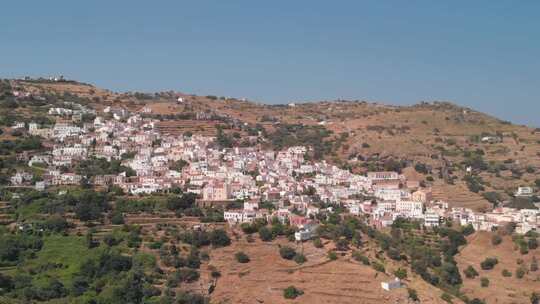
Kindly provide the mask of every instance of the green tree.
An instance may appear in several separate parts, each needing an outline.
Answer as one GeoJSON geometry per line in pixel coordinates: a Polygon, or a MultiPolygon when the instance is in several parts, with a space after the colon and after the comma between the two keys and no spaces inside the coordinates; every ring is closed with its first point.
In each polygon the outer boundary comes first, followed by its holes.
{"type": "Polygon", "coordinates": [[[211,232],[209,236],[210,242],[214,247],[223,247],[227,246],[231,244],[231,241],[226,232],[222,229],[216,229],[211,232]]]}
{"type": "Polygon", "coordinates": [[[493,269],[498,262],[497,258],[494,258],[490,257],[481,262],[481,268],[484,270],[489,270],[493,269]]]}

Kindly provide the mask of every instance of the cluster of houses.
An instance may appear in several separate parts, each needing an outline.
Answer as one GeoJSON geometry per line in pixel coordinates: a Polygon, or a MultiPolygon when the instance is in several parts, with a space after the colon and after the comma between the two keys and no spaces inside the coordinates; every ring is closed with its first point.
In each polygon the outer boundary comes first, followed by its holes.
{"type": "MultiPolygon", "coordinates": [[[[15,186],[32,185],[41,190],[54,185],[77,185],[85,180],[97,187],[117,186],[127,193],[134,195],[142,195],[168,191],[177,187],[197,195],[199,206],[228,206],[235,202],[243,202],[243,208],[231,209],[224,212],[224,218],[232,225],[252,222],[257,219],[274,217],[298,227],[297,240],[310,239],[316,231],[318,215],[327,213],[335,205],[345,206],[351,214],[366,216],[371,224],[378,227],[388,227],[398,218],[409,218],[418,220],[430,227],[438,226],[445,217],[460,221],[464,225],[471,224],[478,230],[489,230],[508,221],[516,222],[520,233],[538,229],[539,219],[537,210],[497,209],[489,213],[475,213],[467,209],[449,208],[447,203],[434,200],[430,189],[420,187],[418,181],[409,180],[396,172],[370,172],[365,175],[354,174],[322,161],[307,161],[305,156],[310,148],[302,146],[291,147],[280,151],[265,150],[259,147],[239,147],[222,149],[217,146],[214,137],[161,134],[155,126],[158,121],[121,109],[114,109],[107,107],[102,116],[98,116],[91,122],[77,124],[64,118],[82,113],[65,109],[51,108],[51,113],[61,116],[53,127],[43,127],[35,123],[28,123],[28,132],[54,141],[50,153],[27,155],[28,166],[40,166],[45,171],[38,179],[26,172],[19,172],[12,177],[11,181],[15,186]],[[104,175],[85,176],[77,174],[73,169],[77,163],[92,158],[121,161],[122,168],[131,169],[104,175]],[[266,208],[259,208],[263,204],[272,204],[273,213],[266,208]]],[[[84,108],[72,107],[82,112],[84,108]]]]}

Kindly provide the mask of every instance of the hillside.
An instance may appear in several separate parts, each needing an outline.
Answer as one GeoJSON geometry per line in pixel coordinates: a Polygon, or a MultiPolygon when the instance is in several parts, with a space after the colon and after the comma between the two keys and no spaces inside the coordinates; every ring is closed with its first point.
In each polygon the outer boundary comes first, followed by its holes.
{"type": "Polygon", "coordinates": [[[538,272],[530,270],[531,266],[532,260],[539,257],[538,249],[531,250],[526,254],[520,254],[510,236],[504,236],[501,244],[497,245],[492,244],[491,239],[492,233],[480,232],[473,235],[468,238],[468,245],[465,246],[456,257],[460,269],[464,270],[470,265],[474,267],[479,273],[479,277],[473,278],[464,278],[464,285],[461,291],[469,296],[485,299],[487,303],[528,303],[529,294],[540,288],[540,283],[538,280],[538,272]],[[488,257],[494,257],[498,259],[498,264],[491,270],[482,270],[480,266],[481,262],[488,257]],[[489,288],[484,288],[480,287],[480,277],[489,278],[489,288]],[[521,266],[525,271],[523,278],[518,278],[515,273],[521,266]],[[508,277],[502,276],[502,271],[506,269],[512,274],[508,277]]]}
{"type": "MultiPolygon", "coordinates": [[[[135,92],[117,93],[76,82],[27,81],[11,80],[11,86],[26,91],[47,96],[54,96],[57,101],[75,96],[100,112],[106,107],[121,108],[155,117],[163,121],[157,127],[165,134],[200,133],[206,135],[216,135],[216,125],[226,126],[226,134],[239,133],[238,139],[262,130],[269,135],[263,144],[279,148],[285,146],[300,143],[310,144],[315,134],[324,134],[315,144],[320,156],[340,166],[347,167],[356,172],[363,172],[369,169],[407,169],[421,165],[417,179],[432,187],[435,198],[449,202],[453,205],[482,210],[490,209],[493,203],[509,203],[512,199],[511,195],[518,186],[534,186],[540,167],[540,130],[512,124],[479,112],[447,102],[423,103],[411,106],[393,106],[361,101],[325,101],[291,105],[265,105],[232,98],[190,95],[171,91],[148,94],[135,92]],[[497,200],[486,201],[484,193],[497,192],[497,200]],[[466,170],[470,165],[474,179],[465,180],[466,170]],[[295,133],[291,140],[284,135],[295,133]],[[290,128],[298,123],[304,127],[290,128]],[[304,138],[299,138],[303,133],[308,133],[304,138]]],[[[19,108],[15,112],[29,117],[29,107],[19,108]]]]}
{"type": "Polygon", "coordinates": [[[522,235],[523,222],[513,223],[517,216],[497,227],[479,228],[490,232],[474,232],[475,226],[458,224],[454,212],[439,216],[434,227],[417,216],[428,210],[431,197],[451,205],[486,211],[496,206],[510,206],[520,209],[536,208],[540,200],[537,196],[517,197],[513,193],[519,185],[539,188],[540,130],[515,125],[445,101],[398,107],[360,101],[329,101],[284,105],[267,105],[231,98],[192,95],[175,92],[144,93],[136,92],[118,93],[70,80],[0,80],[0,179],[3,194],[0,209],[0,297],[6,295],[18,302],[69,303],[75,302],[122,303],[357,303],[360,298],[363,303],[528,303],[530,298],[538,296],[538,235],[534,230],[522,235]],[[399,183],[398,197],[424,188],[425,202],[402,199],[400,203],[416,206],[417,213],[394,213],[390,227],[369,211],[354,212],[344,202],[345,198],[367,206],[376,187],[349,192],[358,178],[346,171],[360,173],[371,171],[397,171],[407,178],[399,183]],[[52,157],[54,172],[46,165],[52,162],[48,154],[77,153],[82,145],[91,151],[66,163],[60,157],[52,157]],[[398,277],[402,279],[403,286],[386,292],[380,284],[398,277]],[[239,186],[258,196],[227,193],[228,184],[239,186]],[[308,147],[274,155],[271,151],[299,145],[308,147]],[[346,192],[329,201],[322,195],[337,190],[346,192]],[[293,197],[269,198],[274,188],[293,197]],[[301,163],[326,169],[303,171],[301,163]],[[308,183],[324,176],[337,181],[308,183]],[[38,181],[48,179],[48,187],[38,188],[38,181]],[[215,178],[221,175],[231,176],[231,181],[215,178]],[[305,223],[312,231],[303,231],[301,222],[305,223]],[[306,202],[311,214],[296,198],[306,202]],[[225,149],[238,147],[256,147],[252,149],[225,149]]]}

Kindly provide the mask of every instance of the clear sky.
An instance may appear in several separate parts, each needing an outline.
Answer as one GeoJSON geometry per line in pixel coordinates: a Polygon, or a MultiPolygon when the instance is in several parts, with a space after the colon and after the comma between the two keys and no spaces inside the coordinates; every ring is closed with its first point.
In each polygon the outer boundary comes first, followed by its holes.
{"type": "Polygon", "coordinates": [[[393,104],[412,104],[420,101],[448,100],[483,111],[512,122],[540,127],[540,1],[359,1],[298,0],[252,1],[217,0],[213,1],[99,1],[5,1],[0,7],[0,77],[62,75],[117,91],[137,90],[141,91],[176,90],[188,93],[244,97],[261,102],[276,103],[344,98],[377,101],[393,104]]]}

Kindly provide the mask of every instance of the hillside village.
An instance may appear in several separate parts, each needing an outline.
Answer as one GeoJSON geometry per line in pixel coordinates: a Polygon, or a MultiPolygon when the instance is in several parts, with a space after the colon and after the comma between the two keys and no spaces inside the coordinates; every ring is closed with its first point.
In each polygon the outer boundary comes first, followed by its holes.
{"type": "MultiPolygon", "coordinates": [[[[410,180],[397,172],[368,172],[365,176],[352,173],[325,162],[306,161],[306,153],[310,147],[296,146],[282,151],[264,150],[257,147],[222,148],[215,144],[217,138],[195,135],[177,135],[163,134],[155,127],[159,121],[120,109],[115,111],[109,107],[98,113],[81,105],[75,105],[76,110],[65,108],[50,108],[49,114],[58,118],[52,127],[42,126],[35,122],[29,122],[27,130],[24,123],[15,122],[12,128],[23,130],[32,136],[38,136],[53,142],[52,149],[46,153],[20,156],[27,158],[28,166],[43,167],[45,171],[37,182],[30,172],[20,171],[11,177],[12,186],[32,186],[39,190],[45,190],[48,186],[90,184],[97,187],[115,186],[132,195],[140,195],[170,191],[174,188],[181,188],[197,195],[199,205],[204,206],[226,206],[229,202],[244,201],[243,209],[225,210],[224,217],[230,224],[249,223],[258,218],[270,218],[276,216],[283,222],[288,221],[296,226],[314,231],[317,215],[325,209],[332,210],[332,205],[344,206],[353,215],[369,215],[370,224],[379,227],[389,227],[399,217],[421,220],[427,228],[437,226],[446,220],[454,220],[465,226],[471,224],[475,230],[489,231],[514,222],[517,232],[522,234],[538,230],[540,222],[539,210],[535,209],[518,209],[501,207],[489,212],[479,213],[466,208],[452,208],[452,202],[435,201],[429,188],[420,187],[419,181],[410,180]],[[120,161],[121,172],[115,174],[91,175],[83,170],[74,170],[80,163],[91,162],[97,159],[120,161]],[[84,114],[98,114],[93,121],[77,126],[84,114]],[[271,213],[258,205],[270,203],[276,210],[271,213]]],[[[535,194],[531,187],[521,187],[515,191],[517,196],[531,196],[535,194]]],[[[13,96],[27,96],[24,92],[14,91],[13,96]]],[[[301,240],[308,238],[309,233],[301,233],[301,240]]],[[[140,112],[149,112],[144,106],[140,112]]]]}
{"type": "MultiPolygon", "coordinates": [[[[104,207],[91,216],[82,216],[77,210],[74,215],[56,206],[45,206],[48,213],[59,211],[77,225],[75,230],[66,222],[64,229],[77,232],[86,231],[91,245],[94,240],[92,225],[126,225],[130,218],[139,216],[146,228],[145,216],[155,220],[155,226],[150,229],[156,238],[167,239],[178,225],[192,234],[226,223],[225,230],[230,234],[245,233],[248,244],[253,242],[251,234],[258,230],[262,241],[271,241],[285,235],[303,251],[304,244],[321,244],[320,240],[334,234],[335,248],[331,247],[328,259],[335,260],[331,252],[345,252],[348,246],[343,244],[342,237],[359,248],[368,245],[357,230],[375,240],[393,261],[407,260],[392,250],[400,246],[389,241],[385,234],[400,229],[413,234],[423,230],[428,243],[438,233],[442,238],[453,235],[447,229],[467,235],[474,232],[509,233],[516,235],[523,255],[536,248],[536,235],[540,227],[540,212],[537,199],[538,189],[531,186],[514,187],[512,197],[530,202],[522,206],[503,203],[498,196],[492,208],[482,210],[464,207],[457,197],[448,192],[443,200],[423,177],[403,172],[401,165],[395,166],[396,170],[380,170],[369,167],[363,173],[323,157],[329,151],[345,144],[348,136],[340,135],[335,142],[323,141],[331,133],[319,127],[299,131],[315,137],[313,146],[278,135],[292,125],[270,125],[278,134],[268,134],[266,129],[248,119],[244,121],[233,115],[199,111],[196,115],[174,116],[172,120],[164,120],[154,115],[155,107],[145,104],[126,106],[114,104],[99,107],[77,102],[75,97],[68,95],[72,100],[46,105],[50,98],[17,86],[10,93],[13,102],[43,102],[47,117],[19,117],[10,121],[7,129],[14,138],[24,138],[24,149],[16,149],[16,166],[3,164],[10,176],[5,182],[3,198],[14,206],[24,206],[40,193],[53,202],[60,197],[68,197],[73,189],[88,189],[116,196],[113,215],[104,218],[99,214],[108,211],[104,207]],[[167,197],[168,210],[157,214],[164,223],[151,216],[155,208],[139,205],[161,196],[167,197]],[[170,122],[176,119],[191,128],[182,132],[170,122]],[[265,238],[263,225],[272,223],[272,234],[265,238]],[[196,127],[212,121],[212,126],[196,127]],[[190,229],[183,227],[189,221],[190,229]]],[[[465,239],[450,238],[450,245],[444,242],[434,250],[448,250],[451,254],[444,253],[446,276],[430,269],[442,266],[439,258],[434,258],[433,265],[421,266],[412,264],[412,269],[425,281],[444,290],[452,290],[447,286],[460,285],[461,279],[454,258],[465,239]]],[[[43,227],[32,222],[25,208],[4,221],[17,231],[32,233],[34,227],[43,227]]],[[[477,162],[466,165],[463,179],[473,186],[480,172],[477,162]]],[[[352,251],[350,257],[385,274],[384,265],[352,251]]],[[[165,246],[162,240],[158,247],[161,266],[169,269],[172,263],[164,248],[175,247],[174,243],[165,246]]],[[[381,284],[382,292],[402,288],[400,279],[389,278],[381,284]]],[[[188,107],[187,96],[172,94],[175,105],[188,107]]],[[[487,144],[501,143],[501,137],[486,135],[478,140],[487,144]]],[[[176,235],[177,240],[192,245],[190,258],[196,246],[190,237],[176,235]]],[[[211,288],[202,288],[209,296],[216,287],[217,276],[207,280],[211,288]]],[[[359,155],[351,155],[349,162],[360,163],[365,159],[359,155]]],[[[418,162],[415,171],[428,172],[427,165],[418,162]]],[[[298,253],[286,259],[301,257],[296,263],[303,264],[306,257],[298,253]]],[[[40,81],[64,84],[63,77],[40,81]]],[[[441,179],[447,178],[449,169],[440,169],[441,179]]],[[[378,252],[371,259],[383,261],[378,252]]],[[[12,147],[5,143],[6,156],[12,147]]],[[[218,286],[218,294],[228,294],[218,286]]],[[[315,247],[328,248],[328,244],[315,247]]]]}

